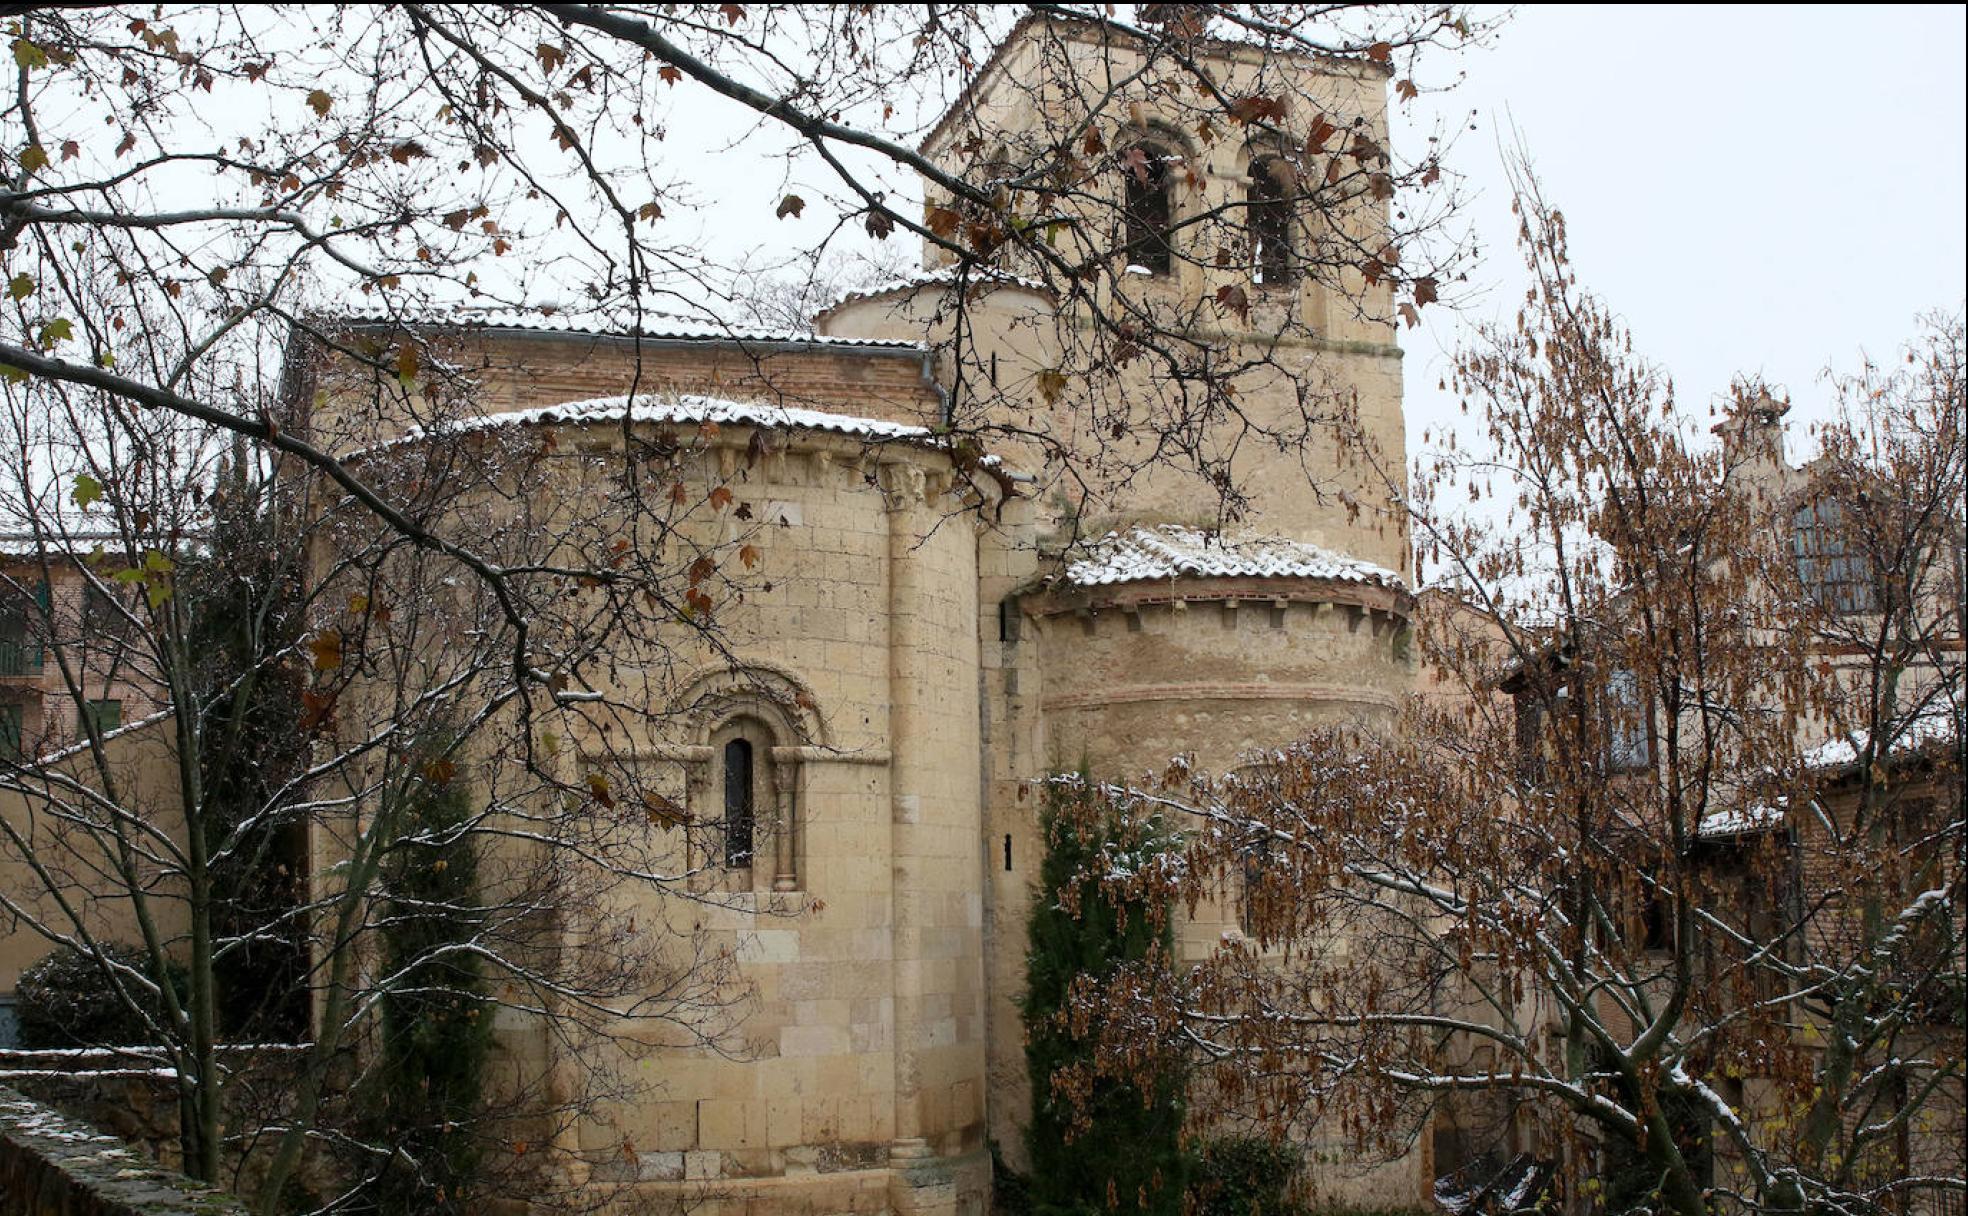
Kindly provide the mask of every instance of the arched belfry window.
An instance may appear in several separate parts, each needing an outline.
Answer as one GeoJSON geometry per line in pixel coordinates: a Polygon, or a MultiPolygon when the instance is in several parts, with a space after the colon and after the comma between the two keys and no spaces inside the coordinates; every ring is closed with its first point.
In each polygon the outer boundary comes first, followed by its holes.
{"type": "Polygon", "coordinates": [[[1276,286],[1290,284],[1296,276],[1296,259],[1293,243],[1293,200],[1295,175],[1289,163],[1277,156],[1266,156],[1252,160],[1248,193],[1248,236],[1252,253],[1254,280],[1262,286],[1276,286]]]}
{"type": "Polygon", "coordinates": [[[724,853],[726,865],[735,868],[750,867],[753,861],[756,830],[756,785],[754,769],[754,748],[750,739],[736,738],[726,743],[723,749],[724,853]]]}
{"type": "Polygon", "coordinates": [[[1120,159],[1124,177],[1124,209],[1126,224],[1125,254],[1129,268],[1138,267],[1153,275],[1164,276],[1173,273],[1174,175],[1172,171],[1173,154],[1161,145],[1143,141],[1126,150],[1120,159]]]}

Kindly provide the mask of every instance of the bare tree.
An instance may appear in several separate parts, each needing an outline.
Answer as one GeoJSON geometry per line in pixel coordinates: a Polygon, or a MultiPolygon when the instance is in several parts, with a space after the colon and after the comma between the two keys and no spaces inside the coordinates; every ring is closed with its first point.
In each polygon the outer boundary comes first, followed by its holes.
{"type": "Polygon", "coordinates": [[[1487,450],[1443,453],[1423,471],[1415,504],[1422,546],[1458,579],[1430,616],[1423,640],[1438,688],[1392,734],[1325,730],[1221,779],[1176,764],[1158,788],[1117,796],[1118,805],[1189,817],[1188,867],[1112,877],[1138,894],[1241,900],[1250,937],[1190,971],[1148,966],[1090,1007],[1118,1072],[1149,1058],[1143,1036],[1183,1045],[1226,1112],[1282,1137],[1344,1131],[1362,1151],[1398,1151],[1433,1125],[1443,1168],[1469,1163],[1444,1198],[1517,1207],[1544,1189],[1574,1210],[1854,1212],[1942,1210],[1968,1187],[1963,1128],[1963,363],[1960,319],[1934,319],[1903,361],[1832,381],[1839,410],[1815,432],[1818,457],[1799,471],[1783,463],[1779,401],[1744,384],[1713,442],[1676,405],[1667,376],[1640,358],[1609,307],[1576,285],[1563,220],[1527,180],[1519,195],[1530,289],[1516,326],[1487,330],[1458,363],[1457,383],[1487,422],[1487,450]],[[1495,518],[1472,520],[1444,500],[1469,486],[1501,503],[1495,518]]]}
{"type": "MultiPolygon", "coordinates": [[[[651,849],[648,807],[612,797],[543,746],[558,706],[577,700],[512,680],[515,628],[493,599],[309,470],[280,472],[251,445],[213,447],[209,430],[170,414],[132,411],[91,390],[17,398],[7,505],[33,523],[36,560],[7,591],[43,606],[32,626],[70,704],[95,705],[108,685],[146,687],[162,710],[114,729],[84,712],[75,742],[51,752],[31,738],[0,774],[21,812],[3,820],[9,866],[30,881],[0,896],[18,926],[98,960],[114,993],[149,1030],[128,1054],[171,1070],[179,1092],[184,1163],[193,1172],[253,1190],[270,1211],[311,1141],[333,1147],[345,1168],[329,1171],[352,1203],[393,1157],[390,1143],[362,1137],[361,1070],[376,1067],[376,1012],[449,955],[468,956],[487,978],[484,1017],[503,1007],[544,1017],[568,1067],[521,1083],[471,1133],[499,1146],[539,1144],[511,1183],[533,1199],[550,1198],[557,1128],[623,1087],[589,1047],[660,1022],[691,1040],[716,1041],[743,999],[727,958],[699,938],[676,939],[610,909],[614,888],[655,884],[692,899],[691,875],[651,849]],[[479,885],[469,906],[418,906],[415,915],[454,919],[464,930],[408,956],[382,946],[407,913],[399,859],[437,845],[476,851],[479,885]],[[315,999],[302,1027],[253,1005],[255,973],[238,974],[237,958],[270,945],[299,966],[290,981],[315,999]],[[303,1031],[313,1031],[276,1077],[238,1077],[223,1044],[303,1031]],[[469,814],[437,831],[413,813],[434,772],[467,791],[469,814]],[[243,661],[213,645],[213,628],[246,627],[269,635],[243,661]],[[133,935],[152,960],[147,973],[118,965],[113,945],[133,935]],[[117,614],[119,629],[78,634],[83,603],[117,614]],[[277,873],[283,898],[248,901],[253,878],[277,873]],[[183,962],[184,990],[155,980],[183,962]],[[245,541],[225,525],[242,519],[259,532],[245,541]],[[33,599],[29,577],[63,593],[33,599]]],[[[588,602],[570,620],[551,608],[552,554],[601,544],[563,517],[528,515],[545,464],[497,446],[481,452],[414,444],[369,455],[362,468],[411,521],[441,517],[456,536],[515,576],[534,635],[584,638],[556,651],[574,669],[602,644],[624,654],[638,626],[588,602]]],[[[677,570],[660,593],[681,596],[686,573],[677,570]]],[[[546,671],[541,688],[565,687],[565,676],[546,671]]]]}

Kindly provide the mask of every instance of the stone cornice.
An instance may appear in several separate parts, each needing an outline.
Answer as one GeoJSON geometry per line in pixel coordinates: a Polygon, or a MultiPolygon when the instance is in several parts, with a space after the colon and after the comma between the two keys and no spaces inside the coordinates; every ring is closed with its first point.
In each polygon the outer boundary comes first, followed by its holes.
{"type": "Polygon", "coordinates": [[[1089,588],[1044,590],[1026,599],[1028,609],[1042,616],[1063,616],[1108,611],[1137,612],[1146,607],[1165,607],[1180,611],[1196,603],[1268,604],[1305,603],[1352,607],[1405,619],[1411,616],[1414,600],[1408,592],[1349,580],[1309,578],[1231,578],[1211,577],[1110,584],[1089,588]]]}
{"type": "Polygon", "coordinates": [[[1351,685],[1323,683],[1280,683],[1248,681],[1220,683],[1166,683],[1119,686],[1112,688],[1061,694],[1044,698],[1041,705],[1048,711],[1097,707],[1128,703],[1184,701],[1295,701],[1326,704],[1339,703],[1389,710],[1398,710],[1403,698],[1400,693],[1351,685]]]}

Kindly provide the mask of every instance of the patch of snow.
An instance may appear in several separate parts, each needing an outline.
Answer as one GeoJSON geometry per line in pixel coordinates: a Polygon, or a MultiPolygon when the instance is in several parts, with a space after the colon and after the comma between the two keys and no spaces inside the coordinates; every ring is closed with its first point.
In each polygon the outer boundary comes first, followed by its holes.
{"type": "Polygon", "coordinates": [[[137,1069],[101,1068],[90,1068],[83,1071],[67,1072],[52,1069],[36,1070],[0,1070],[0,1083],[28,1080],[39,1081],[54,1077],[69,1079],[149,1079],[176,1080],[180,1074],[172,1068],[137,1069]]]}
{"type": "Polygon", "coordinates": [[[1760,804],[1746,807],[1736,807],[1710,813],[1701,819],[1697,828],[1697,835],[1704,837],[1721,837],[1743,835],[1776,828],[1784,824],[1786,812],[1782,805],[1760,804]]]}
{"type": "Polygon", "coordinates": [[[581,400],[549,406],[469,417],[429,428],[412,428],[405,436],[406,441],[463,434],[513,426],[614,422],[636,422],[746,425],[764,428],[819,430],[875,440],[924,440],[933,436],[927,427],[800,408],[698,395],[683,395],[669,398],[619,396],[581,400]]]}
{"type": "MultiPolygon", "coordinates": [[[[1905,724],[1888,749],[1890,755],[1896,756],[1919,750],[1928,746],[1952,741],[1958,737],[1957,716],[1950,712],[1935,712],[1914,717],[1905,724]]],[[[1837,769],[1856,764],[1869,739],[1868,731],[1855,728],[1848,737],[1831,739],[1806,751],[1803,758],[1806,767],[1814,769],[1837,769]]]]}
{"type": "MultiPolygon", "coordinates": [[[[106,744],[111,740],[154,724],[173,715],[174,709],[167,708],[101,733],[100,739],[106,744]]],[[[45,765],[57,762],[90,751],[90,742],[86,738],[65,748],[36,757],[34,764],[45,765]]]]}
{"type": "Polygon", "coordinates": [[[991,267],[973,266],[962,272],[955,266],[946,266],[885,280],[864,288],[849,290],[819,311],[823,313],[850,303],[903,291],[937,286],[952,287],[960,283],[969,288],[994,287],[1016,287],[1051,295],[1052,289],[1041,280],[1014,274],[991,267]]]}
{"type": "Polygon", "coordinates": [[[639,320],[631,309],[546,305],[529,308],[459,305],[410,305],[400,308],[370,306],[344,310],[323,318],[324,322],[357,325],[404,325],[468,329],[488,329],[581,335],[748,344],[788,344],[922,350],[921,342],[891,339],[832,337],[792,330],[772,330],[730,325],[705,317],[690,317],[644,308],[639,320]]]}
{"type": "Polygon", "coordinates": [[[1067,564],[1064,580],[1080,587],[1188,577],[1270,577],[1320,579],[1367,584],[1405,590],[1407,584],[1398,573],[1374,564],[1339,555],[1309,543],[1280,537],[1254,536],[1228,538],[1196,528],[1179,525],[1161,525],[1111,533],[1088,546],[1087,557],[1067,564]]]}

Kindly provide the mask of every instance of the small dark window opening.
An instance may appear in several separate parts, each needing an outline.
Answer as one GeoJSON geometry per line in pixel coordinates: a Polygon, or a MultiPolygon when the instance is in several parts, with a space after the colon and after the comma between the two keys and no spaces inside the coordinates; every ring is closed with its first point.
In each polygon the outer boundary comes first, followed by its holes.
{"type": "Polygon", "coordinates": [[[1268,894],[1264,888],[1264,874],[1269,858],[1269,845],[1259,844],[1248,851],[1242,860],[1242,897],[1239,909],[1239,927],[1247,937],[1257,937],[1260,920],[1258,905],[1268,894]]]}
{"type": "Polygon", "coordinates": [[[1020,641],[1020,627],[1021,613],[1015,597],[1009,596],[1000,601],[998,609],[999,619],[999,640],[1014,643],[1020,641]]]}
{"type": "Polygon", "coordinates": [[[1293,281],[1296,269],[1292,241],[1292,172],[1288,164],[1276,157],[1269,157],[1252,163],[1248,196],[1248,225],[1253,261],[1253,277],[1258,284],[1266,286],[1287,285],[1293,281]]]}
{"type": "Polygon", "coordinates": [[[1012,835],[1008,833],[1004,837],[1003,847],[1004,869],[1007,873],[1013,870],[1012,835]]]}
{"type": "Polygon", "coordinates": [[[0,761],[12,761],[21,759],[24,753],[23,737],[24,733],[24,707],[19,704],[0,704],[0,761]]]}
{"type": "Polygon", "coordinates": [[[1515,701],[1515,730],[1519,778],[1528,785],[1541,784],[1545,778],[1544,751],[1544,708],[1533,691],[1525,691],[1517,694],[1515,701]]]}
{"type": "Polygon", "coordinates": [[[1167,151],[1154,145],[1141,144],[1123,154],[1122,167],[1125,179],[1126,256],[1129,267],[1140,267],[1154,275],[1165,276],[1173,273],[1174,257],[1172,242],[1173,212],[1171,158],[1167,151]]]}
{"type": "Polygon", "coordinates": [[[749,867],[753,861],[755,827],[753,764],[753,746],[748,740],[738,739],[727,743],[724,749],[725,863],[732,867],[749,867]]]}
{"type": "Polygon", "coordinates": [[[86,735],[92,730],[99,735],[117,730],[121,725],[122,701],[114,699],[88,701],[78,708],[77,726],[79,734],[86,735]]]}
{"type": "Polygon", "coordinates": [[[1670,914],[1670,903],[1656,892],[1649,891],[1643,895],[1642,914],[1643,948],[1649,951],[1662,951],[1672,949],[1674,942],[1674,926],[1670,914]]]}
{"type": "Polygon", "coordinates": [[[1890,807],[1888,812],[1891,817],[1890,834],[1895,845],[1908,846],[1924,842],[1936,831],[1935,801],[1930,798],[1907,798],[1890,807]]]}
{"type": "Polygon", "coordinates": [[[111,593],[91,583],[86,589],[84,599],[83,631],[86,640],[108,639],[123,640],[128,637],[130,622],[124,607],[111,593]]]}

